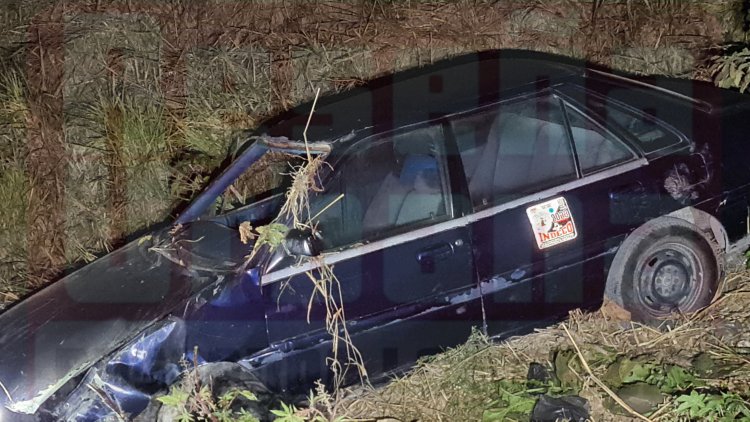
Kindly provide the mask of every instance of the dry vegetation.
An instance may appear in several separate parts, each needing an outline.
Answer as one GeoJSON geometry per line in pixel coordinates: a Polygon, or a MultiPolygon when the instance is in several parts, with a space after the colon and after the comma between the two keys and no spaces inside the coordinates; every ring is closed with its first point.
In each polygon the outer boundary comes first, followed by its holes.
{"type": "Polygon", "coordinates": [[[389,2],[231,1],[102,2],[89,0],[61,2],[12,0],[0,6],[0,301],[12,302],[33,288],[60,276],[61,272],[121,244],[129,235],[168,218],[180,203],[190,199],[225,156],[231,141],[266,117],[312,97],[314,86],[327,92],[345,89],[374,76],[433,61],[463,52],[494,48],[526,48],[566,54],[638,72],[705,77],[704,62],[708,50],[730,39],[740,38],[739,1],[638,1],[524,0],[499,2],[478,0],[389,2]]]}
{"type": "MultiPolygon", "coordinates": [[[[492,419],[493,411],[496,415],[508,408],[507,400],[502,400],[504,391],[510,390],[522,397],[535,386],[527,386],[527,374],[532,361],[553,369],[563,387],[558,393],[579,394],[589,401],[593,421],[625,421],[638,419],[616,404],[594,378],[598,379],[635,408],[639,395],[622,386],[620,380],[612,380],[612,365],[627,359],[650,369],[648,375],[637,375],[637,368],[627,383],[634,384],[646,380],[662,388],[656,388],[653,408],[642,412],[647,420],[657,421],[720,420],[720,413],[691,418],[678,411],[682,398],[694,391],[711,396],[723,392],[744,397],[745,409],[750,410],[750,335],[746,328],[750,322],[750,292],[747,272],[730,275],[725,295],[707,309],[670,327],[666,325],[657,329],[618,319],[614,308],[603,307],[598,313],[584,314],[573,312],[567,322],[500,343],[493,343],[477,333],[468,343],[425,360],[406,376],[378,389],[358,388],[345,393],[349,395],[335,404],[332,415],[354,420],[378,418],[396,421],[428,420],[433,421],[484,420],[529,420],[522,417],[492,419]],[[681,368],[699,380],[689,381],[685,377],[676,388],[659,374],[673,367],[681,368]],[[583,357],[593,370],[593,376],[587,374],[577,357],[573,341],[580,349],[583,357]]],[[[750,420],[750,414],[741,415],[721,420],[750,420]]],[[[533,404],[537,398],[532,394],[529,403],[533,404]]],[[[728,415],[727,403],[722,403],[728,415]]]]}
{"type": "MultiPolygon", "coordinates": [[[[321,87],[325,93],[345,89],[377,75],[425,64],[464,52],[495,48],[525,48],[568,55],[631,71],[701,78],[710,77],[705,64],[713,49],[729,41],[743,41],[741,1],[635,0],[395,1],[377,0],[362,2],[179,0],[142,2],[81,0],[69,2],[4,0],[0,6],[0,304],[13,302],[34,288],[60,276],[67,269],[95,258],[144,228],[168,218],[180,203],[190,199],[225,157],[232,141],[274,113],[314,97],[313,87],[321,87]]],[[[495,380],[524,377],[529,361],[545,362],[551,351],[571,346],[560,326],[494,347],[478,336],[464,347],[441,355],[378,393],[365,393],[342,403],[347,415],[392,415],[401,420],[461,420],[478,417],[498,399],[495,380]]],[[[681,363],[701,350],[727,362],[747,362],[747,358],[731,353],[716,325],[747,324],[748,292],[735,292],[715,308],[666,335],[641,326],[624,326],[602,314],[574,315],[569,324],[586,357],[602,348],[681,363]]],[[[601,408],[602,393],[585,375],[582,394],[591,400],[596,421],[614,418],[601,408]]],[[[745,367],[736,377],[747,376],[745,367]]],[[[732,377],[717,382],[734,382],[732,377]]]]}

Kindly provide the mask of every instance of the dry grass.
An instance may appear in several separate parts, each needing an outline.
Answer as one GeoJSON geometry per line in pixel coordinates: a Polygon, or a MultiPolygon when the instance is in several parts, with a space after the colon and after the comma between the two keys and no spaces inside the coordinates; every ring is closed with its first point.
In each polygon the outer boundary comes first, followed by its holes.
{"type": "MultiPolygon", "coordinates": [[[[110,248],[119,230],[123,236],[168,216],[169,210],[178,200],[189,199],[223,158],[231,140],[272,113],[311,98],[311,85],[329,92],[346,89],[376,75],[430,62],[468,51],[500,47],[529,48],[587,58],[636,71],[692,75],[700,64],[703,50],[723,41],[725,32],[737,32],[736,1],[704,2],[641,1],[603,2],[595,10],[590,2],[571,0],[495,2],[476,1],[324,3],[316,2],[227,3],[218,1],[208,4],[176,0],[150,6],[146,12],[129,9],[130,2],[72,2],[64,8],[64,80],[61,93],[63,99],[66,158],[64,227],[40,227],[35,222],[28,230],[65,230],[65,262],[71,263],[110,248]],[[140,124],[132,113],[123,115],[128,143],[130,162],[111,160],[118,153],[107,140],[113,123],[104,111],[115,105],[145,116],[140,124]],[[141,133],[144,121],[154,125],[153,133],[141,133]],[[125,220],[111,227],[114,214],[125,220]]],[[[45,25],[43,11],[56,2],[39,0],[32,2],[6,1],[0,7],[0,54],[9,67],[0,72],[9,93],[0,102],[3,113],[24,113],[26,77],[50,70],[25,67],[24,52],[39,47],[28,44],[28,31],[35,31],[32,21],[45,25]]],[[[24,163],[25,132],[21,126],[3,134],[2,160],[24,163]]],[[[5,204],[17,215],[26,212],[18,205],[5,204]]]]}
{"type": "Polygon", "coordinates": [[[29,184],[25,169],[26,152],[24,147],[25,125],[27,106],[25,99],[25,90],[19,70],[14,69],[4,69],[0,83],[0,205],[0,266],[0,303],[7,301],[14,301],[26,292],[27,287],[25,278],[28,272],[26,243],[27,223],[27,195],[29,184]]]}
{"type": "MultiPolygon", "coordinates": [[[[554,352],[573,348],[572,338],[580,348],[582,355],[589,363],[595,376],[603,378],[611,357],[622,355],[659,364],[674,364],[690,368],[694,357],[701,353],[708,353],[720,366],[735,369],[720,377],[705,380],[711,385],[747,395],[750,391],[750,357],[737,346],[750,341],[746,328],[750,322],[750,271],[730,275],[726,294],[710,307],[673,327],[664,327],[660,330],[613,318],[607,309],[588,314],[573,311],[566,322],[500,343],[494,343],[477,333],[465,344],[424,360],[408,374],[379,389],[357,388],[351,391],[349,397],[337,405],[338,413],[350,418],[367,419],[386,416],[395,420],[432,420],[436,421],[481,420],[484,411],[497,395],[497,381],[525,382],[529,364],[534,362],[551,364],[554,352]]],[[[603,407],[607,393],[591,377],[581,370],[577,375],[583,386],[580,394],[591,403],[593,421],[629,420],[627,413],[614,414],[603,407]]],[[[653,420],[664,421],[676,420],[671,401],[653,420]]]]}
{"type": "Polygon", "coordinates": [[[50,263],[86,261],[118,244],[123,237],[167,217],[174,206],[191,198],[225,156],[230,143],[267,116],[312,97],[311,86],[321,87],[325,93],[349,88],[373,76],[431,62],[468,51],[502,47],[535,49],[588,58],[630,70],[691,76],[701,65],[702,51],[723,41],[725,32],[736,30],[736,1],[707,2],[637,1],[602,2],[594,11],[591,2],[572,0],[493,2],[484,0],[332,3],[322,2],[198,2],[178,0],[152,4],[145,11],[133,10],[130,2],[71,1],[63,10],[64,73],[61,93],[63,99],[64,171],[63,227],[45,225],[27,214],[22,192],[58,185],[24,180],[26,132],[23,119],[5,123],[26,113],[27,77],[44,80],[50,69],[26,67],[24,52],[35,47],[27,43],[28,35],[55,15],[39,14],[55,2],[3,2],[0,11],[0,51],[7,68],[0,71],[4,94],[0,98],[0,160],[7,169],[2,190],[13,195],[1,205],[8,234],[15,232],[13,240],[0,245],[0,285],[21,286],[26,281],[24,231],[33,239],[63,237],[62,250],[35,246],[35,253],[50,254],[50,263]]]}

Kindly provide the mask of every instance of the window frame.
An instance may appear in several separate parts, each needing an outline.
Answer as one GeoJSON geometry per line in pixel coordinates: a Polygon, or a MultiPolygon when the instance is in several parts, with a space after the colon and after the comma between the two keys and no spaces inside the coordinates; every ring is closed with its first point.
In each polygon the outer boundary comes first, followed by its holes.
{"type": "Polygon", "coordinates": [[[567,135],[570,141],[572,149],[574,153],[577,171],[580,178],[616,167],[637,160],[640,156],[639,152],[632,147],[629,143],[623,141],[618,135],[577,106],[559,96],[564,115],[567,135]],[[607,165],[597,166],[590,170],[584,171],[581,165],[579,154],[575,144],[575,138],[572,131],[572,125],[570,121],[569,109],[577,113],[584,119],[600,129],[611,137],[611,139],[605,138],[606,141],[618,143],[626,149],[631,154],[630,158],[622,161],[607,165]]]}
{"type": "Polygon", "coordinates": [[[637,153],[639,157],[644,157],[648,159],[657,158],[690,146],[692,142],[689,138],[670,124],[657,117],[648,115],[625,103],[616,99],[607,97],[602,94],[575,83],[565,83],[559,87],[558,94],[568,103],[575,106],[581,110],[587,110],[586,115],[614,134],[624,143],[637,153]],[[583,104],[572,95],[565,92],[566,89],[594,98],[605,107],[609,104],[622,113],[652,121],[656,125],[672,135],[678,140],[674,143],[651,151],[646,151],[643,147],[643,143],[631,132],[617,123],[609,125],[605,116],[583,104]]]}
{"type": "MultiPolygon", "coordinates": [[[[570,128],[564,104],[564,96],[554,86],[534,91],[528,91],[510,96],[491,103],[445,116],[446,130],[450,132],[446,138],[450,141],[455,152],[460,170],[460,177],[462,177],[463,189],[468,198],[468,213],[476,213],[504,205],[500,203],[490,203],[482,205],[475,205],[468,187],[469,180],[452,124],[454,120],[473,116],[508,105],[545,97],[549,97],[551,101],[558,103],[563,119],[562,123],[573,159],[575,175],[573,179],[548,187],[541,189],[540,192],[580,180],[583,176],[580,167],[573,139],[570,133],[570,128]]],[[[523,193],[519,198],[536,195],[534,193],[523,193]]],[[[515,198],[509,202],[516,202],[515,198]]]]}
{"type": "Polygon", "coordinates": [[[326,185],[331,182],[336,175],[336,169],[357,153],[370,147],[386,138],[390,138],[392,145],[392,139],[400,135],[426,128],[436,128],[440,130],[443,139],[437,147],[436,159],[439,167],[441,188],[444,193],[445,203],[445,213],[432,219],[426,219],[415,222],[387,228],[374,232],[366,239],[360,239],[354,242],[326,249],[320,252],[327,253],[335,253],[402,235],[436,224],[448,222],[461,213],[457,208],[455,197],[457,186],[455,182],[456,177],[448,155],[451,141],[447,132],[444,117],[432,120],[408,125],[387,131],[375,133],[359,139],[348,141],[351,145],[342,146],[341,153],[334,152],[328,157],[333,158],[328,165],[323,165],[317,177],[324,190],[326,185]]]}

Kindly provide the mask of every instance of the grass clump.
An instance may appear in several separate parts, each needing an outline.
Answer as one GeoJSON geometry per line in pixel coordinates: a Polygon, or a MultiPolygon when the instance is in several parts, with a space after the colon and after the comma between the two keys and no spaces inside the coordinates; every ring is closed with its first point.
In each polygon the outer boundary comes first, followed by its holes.
{"type": "Polygon", "coordinates": [[[27,292],[27,238],[28,222],[27,218],[29,182],[26,174],[25,161],[26,154],[25,123],[28,111],[25,86],[18,70],[5,68],[0,72],[0,308],[4,304],[17,300],[27,292]]]}
{"type": "Polygon", "coordinates": [[[26,263],[27,255],[26,243],[27,239],[27,215],[26,211],[28,204],[27,195],[28,183],[24,169],[9,163],[0,163],[0,217],[0,287],[0,307],[4,303],[13,302],[26,293],[27,289],[26,283],[27,267],[26,263]]]}
{"type": "Polygon", "coordinates": [[[658,329],[616,319],[607,306],[597,313],[572,312],[566,323],[539,330],[531,334],[496,343],[475,332],[466,344],[421,360],[411,372],[378,389],[359,387],[347,390],[337,405],[341,415],[354,419],[364,419],[384,415],[397,420],[503,420],[527,420],[540,394],[555,396],[578,395],[587,400],[593,420],[612,420],[635,415],[616,401],[615,397],[645,418],[652,421],[697,420],[746,421],[750,407],[750,368],[747,353],[750,342],[745,329],[750,323],[750,291],[746,287],[750,272],[744,271],[729,275],[727,292],[710,307],[674,326],[658,329]],[[533,365],[542,366],[550,375],[546,381],[529,381],[529,368],[533,365]]]}
{"type": "MultiPolygon", "coordinates": [[[[210,379],[206,380],[199,372],[197,358],[190,362],[183,357],[181,364],[185,370],[181,382],[171,387],[170,392],[155,399],[168,409],[160,411],[160,419],[176,420],[182,422],[259,422],[259,417],[243,408],[237,408],[236,404],[240,400],[246,403],[253,403],[259,400],[254,392],[240,387],[231,387],[220,393],[216,393],[210,379]]],[[[197,346],[192,356],[198,356],[197,346]]]]}
{"type": "Polygon", "coordinates": [[[716,85],[722,88],[730,88],[737,89],[741,92],[745,92],[750,86],[750,49],[745,48],[725,55],[715,56],[712,60],[712,64],[710,68],[711,75],[716,85]]]}

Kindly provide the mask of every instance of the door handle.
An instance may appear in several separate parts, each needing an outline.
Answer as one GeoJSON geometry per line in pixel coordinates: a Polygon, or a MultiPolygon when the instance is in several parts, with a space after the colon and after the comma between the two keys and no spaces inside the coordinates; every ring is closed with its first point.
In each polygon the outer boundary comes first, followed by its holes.
{"type": "Polygon", "coordinates": [[[417,253],[416,259],[420,264],[421,269],[423,273],[433,273],[435,270],[435,261],[439,260],[443,260],[451,256],[455,251],[454,245],[451,243],[442,243],[424,249],[417,253]]]}

